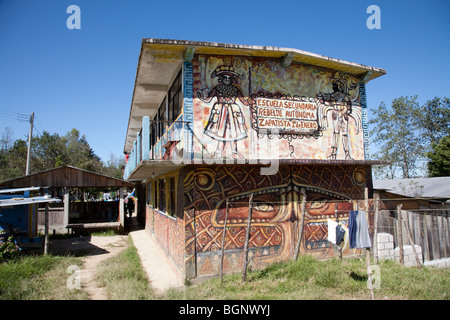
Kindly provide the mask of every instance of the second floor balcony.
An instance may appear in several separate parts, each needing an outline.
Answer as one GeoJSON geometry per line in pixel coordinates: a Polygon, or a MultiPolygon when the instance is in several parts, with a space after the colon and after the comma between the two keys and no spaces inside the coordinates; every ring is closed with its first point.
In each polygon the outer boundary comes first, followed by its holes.
{"type": "Polygon", "coordinates": [[[177,120],[173,121],[160,120],[158,121],[151,121],[149,117],[145,116],[142,119],[142,128],[137,134],[124,171],[124,179],[133,181],[137,181],[156,176],[162,173],[178,168],[184,160],[189,160],[193,157],[191,148],[192,142],[192,133],[191,122],[183,121],[181,115],[177,120]]]}

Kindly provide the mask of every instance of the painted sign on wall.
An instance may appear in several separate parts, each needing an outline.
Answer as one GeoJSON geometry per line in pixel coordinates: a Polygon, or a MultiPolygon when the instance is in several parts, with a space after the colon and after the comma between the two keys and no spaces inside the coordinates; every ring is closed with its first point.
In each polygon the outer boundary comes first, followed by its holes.
{"type": "Polygon", "coordinates": [[[299,159],[333,159],[360,160],[364,159],[364,140],[362,132],[361,93],[358,79],[346,73],[295,63],[287,67],[282,66],[279,59],[199,55],[192,60],[193,72],[193,114],[194,150],[196,158],[204,156],[256,159],[290,158],[299,159]],[[272,139],[272,148],[267,148],[267,138],[272,139]],[[273,146],[277,146],[278,152],[273,152],[273,146]]]}
{"type": "Polygon", "coordinates": [[[292,100],[286,100],[263,98],[256,98],[255,108],[256,108],[257,119],[256,124],[259,129],[277,130],[288,133],[295,133],[311,135],[319,130],[317,109],[318,110],[317,102],[312,99],[292,100]]]}

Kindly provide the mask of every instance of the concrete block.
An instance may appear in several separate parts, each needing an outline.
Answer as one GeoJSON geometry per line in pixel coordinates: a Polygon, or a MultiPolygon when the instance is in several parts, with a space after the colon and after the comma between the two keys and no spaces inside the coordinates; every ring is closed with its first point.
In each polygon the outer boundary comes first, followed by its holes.
{"type": "Polygon", "coordinates": [[[382,250],[385,249],[385,243],[378,243],[378,250],[382,250]]]}
{"type": "Polygon", "coordinates": [[[412,248],[410,245],[405,245],[407,246],[403,246],[403,251],[405,256],[413,253],[412,248]]]}
{"type": "Polygon", "coordinates": [[[391,234],[387,233],[378,233],[377,235],[377,239],[379,243],[382,242],[388,242],[393,241],[393,236],[391,234]]]}
{"type": "Polygon", "coordinates": [[[389,243],[385,243],[384,246],[385,249],[394,249],[394,243],[392,242],[387,242],[389,243]]]}
{"type": "Polygon", "coordinates": [[[381,258],[387,257],[391,255],[390,254],[389,250],[379,250],[378,252],[378,256],[381,258]]]}

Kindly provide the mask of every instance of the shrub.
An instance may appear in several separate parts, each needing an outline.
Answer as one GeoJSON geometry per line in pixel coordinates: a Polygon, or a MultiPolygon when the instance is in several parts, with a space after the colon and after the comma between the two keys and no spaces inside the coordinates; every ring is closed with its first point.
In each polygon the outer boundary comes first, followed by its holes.
{"type": "Polygon", "coordinates": [[[17,258],[20,254],[21,249],[20,248],[15,241],[12,236],[9,236],[8,238],[0,236],[0,263],[5,263],[9,261],[10,260],[17,258]]]}

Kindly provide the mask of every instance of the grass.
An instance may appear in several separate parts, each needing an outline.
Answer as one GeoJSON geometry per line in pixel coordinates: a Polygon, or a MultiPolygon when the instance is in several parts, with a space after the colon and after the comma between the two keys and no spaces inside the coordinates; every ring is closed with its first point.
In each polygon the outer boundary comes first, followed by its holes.
{"type": "MultiPolygon", "coordinates": [[[[367,278],[365,262],[358,259],[320,261],[308,256],[301,256],[297,262],[289,262],[273,264],[262,270],[249,272],[247,283],[242,283],[240,274],[226,276],[222,284],[219,279],[212,279],[184,290],[171,289],[166,295],[166,299],[188,299],[193,300],[214,299],[223,300],[227,299],[270,300],[294,300],[361,299],[370,299],[370,294],[367,288],[367,278]]],[[[380,289],[374,289],[375,299],[417,299],[450,300],[450,270],[427,268],[421,270],[414,268],[407,268],[390,261],[384,261],[379,264],[381,280],[380,289]]]]}
{"type": "MultiPolygon", "coordinates": [[[[159,295],[150,287],[145,273],[140,263],[140,259],[130,237],[128,247],[118,255],[105,261],[99,266],[96,280],[107,289],[109,299],[131,300],[178,299],[202,300],[206,299],[227,300],[263,300],[267,299],[282,300],[371,299],[366,285],[367,279],[365,262],[357,259],[318,261],[309,256],[302,256],[295,262],[275,263],[261,270],[249,271],[246,283],[242,283],[240,274],[226,275],[222,284],[219,277],[180,289],[169,289],[164,295],[159,295]]],[[[49,255],[24,257],[16,261],[0,266],[0,300],[35,299],[61,300],[68,299],[89,299],[83,290],[67,290],[66,282],[69,275],[66,271],[68,266],[75,264],[81,267],[82,259],[78,257],[49,255]]],[[[409,299],[450,300],[450,269],[424,268],[420,270],[414,267],[408,268],[391,261],[383,261],[379,263],[380,269],[380,289],[374,289],[376,299],[409,299]]]]}
{"type": "Polygon", "coordinates": [[[132,244],[131,238],[129,236],[129,245],[125,250],[118,255],[103,262],[99,267],[96,279],[100,286],[102,286],[106,288],[109,299],[116,300],[149,300],[157,298],[149,284],[148,279],[141,265],[139,256],[136,249],[132,244]]]}
{"type": "Polygon", "coordinates": [[[75,265],[81,268],[81,258],[66,256],[38,255],[40,256],[25,256],[0,266],[0,300],[82,300],[87,299],[86,293],[81,290],[67,288],[67,278],[71,275],[66,272],[69,265],[75,265]]]}

